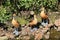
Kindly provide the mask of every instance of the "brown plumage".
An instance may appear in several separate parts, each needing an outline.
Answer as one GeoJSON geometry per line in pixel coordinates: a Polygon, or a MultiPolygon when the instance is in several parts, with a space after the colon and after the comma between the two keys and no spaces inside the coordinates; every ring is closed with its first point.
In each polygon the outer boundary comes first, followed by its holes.
{"type": "Polygon", "coordinates": [[[17,28],[18,26],[19,28],[19,24],[17,20],[15,20],[15,18],[16,14],[13,14],[12,25],[17,28]]]}
{"type": "Polygon", "coordinates": [[[45,19],[48,18],[47,13],[46,15],[45,11],[43,7],[42,10],[40,14],[41,18],[45,19]]]}
{"type": "Polygon", "coordinates": [[[42,10],[40,14],[42,21],[41,20],[41,25],[45,27],[45,26],[49,24],[49,19],[44,7],[42,7],[42,10]]]}
{"type": "Polygon", "coordinates": [[[34,19],[31,21],[30,21],[29,25],[32,26],[37,24],[37,20],[36,15],[34,15],[34,19]]]}

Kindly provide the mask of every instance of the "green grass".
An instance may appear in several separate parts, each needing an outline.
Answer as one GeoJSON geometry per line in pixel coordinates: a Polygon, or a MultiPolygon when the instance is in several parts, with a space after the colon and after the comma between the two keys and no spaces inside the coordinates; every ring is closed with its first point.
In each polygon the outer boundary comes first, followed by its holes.
{"type": "Polygon", "coordinates": [[[18,17],[17,19],[18,21],[21,25],[26,24],[29,22],[23,18],[18,17]]]}

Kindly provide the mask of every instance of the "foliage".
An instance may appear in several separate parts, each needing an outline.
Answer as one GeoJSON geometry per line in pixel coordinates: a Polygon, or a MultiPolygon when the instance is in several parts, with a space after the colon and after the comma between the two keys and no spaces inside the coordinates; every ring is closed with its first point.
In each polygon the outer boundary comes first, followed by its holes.
{"type": "Polygon", "coordinates": [[[58,1],[56,0],[18,0],[14,3],[17,5],[15,5],[18,9],[23,10],[38,10],[42,7],[40,6],[44,6],[44,7],[52,9],[52,8],[56,9],[58,1]]]}
{"type": "Polygon", "coordinates": [[[9,15],[9,12],[8,14],[6,8],[2,7],[4,6],[0,6],[0,22],[3,23],[8,20],[11,15],[9,15]]]}
{"type": "Polygon", "coordinates": [[[34,10],[38,11],[41,7],[42,6],[46,7],[44,8],[52,9],[52,8],[56,9],[58,5],[57,6],[58,2],[57,0],[11,0],[13,1],[9,0],[6,0],[3,2],[4,6],[8,6],[11,7],[12,10],[15,10],[19,12],[21,10],[34,10]]]}
{"type": "Polygon", "coordinates": [[[57,6],[59,6],[57,5],[58,2],[57,0],[0,0],[0,8],[1,10],[0,10],[0,20],[2,22],[8,19],[10,16],[9,15],[11,15],[11,14],[13,11],[16,11],[18,14],[21,10],[34,10],[34,11],[37,11],[37,12],[40,11],[41,6],[44,6],[46,9],[54,9],[54,10],[57,9],[57,6]],[[8,14],[10,14],[8,15],[8,14]]]}

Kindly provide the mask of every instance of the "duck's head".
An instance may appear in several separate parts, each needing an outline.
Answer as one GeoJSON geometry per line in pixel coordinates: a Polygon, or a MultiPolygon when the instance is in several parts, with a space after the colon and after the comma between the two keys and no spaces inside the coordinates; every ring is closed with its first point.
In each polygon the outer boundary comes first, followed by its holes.
{"type": "Polygon", "coordinates": [[[36,18],[36,15],[34,15],[34,18],[36,18]]]}
{"type": "Polygon", "coordinates": [[[13,19],[17,18],[16,17],[16,13],[13,13],[12,16],[13,19]]]}
{"type": "Polygon", "coordinates": [[[42,6],[41,11],[45,11],[45,8],[43,7],[42,6]]]}
{"type": "Polygon", "coordinates": [[[15,12],[13,15],[14,16],[16,16],[15,12]]]}

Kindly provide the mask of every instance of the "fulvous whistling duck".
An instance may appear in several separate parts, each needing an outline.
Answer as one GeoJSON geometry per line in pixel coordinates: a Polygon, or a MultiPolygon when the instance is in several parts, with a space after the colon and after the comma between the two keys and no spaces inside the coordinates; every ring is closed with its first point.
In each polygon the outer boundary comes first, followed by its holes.
{"type": "Polygon", "coordinates": [[[18,28],[19,28],[19,24],[17,20],[15,19],[16,15],[15,13],[13,14],[12,25],[14,26],[15,30],[13,33],[16,35],[19,35],[18,28]]]}
{"type": "Polygon", "coordinates": [[[39,27],[37,25],[38,22],[35,14],[34,13],[34,18],[31,22],[30,20],[29,26],[31,27],[31,32],[36,31],[39,27]]]}
{"type": "Polygon", "coordinates": [[[13,14],[13,16],[12,23],[14,27],[18,28],[19,27],[19,23],[18,23],[16,19],[15,21],[16,14],[13,14]]]}
{"type": "Polygon", "coordinates": [[[37,24],[37,20],[36,15],[34,15],[34,19],[30,21],[29,25],[32,26],[37,24]]]}
{"type": "Polygon", "coordinates": [[[48,16],[45,12],[44,6],[43,8],[42,6],[42,10],[40,14],[42,21],[41,25],[42,24],[44,26],[45,26],[50,23],[49,22],[48,16]]]}

